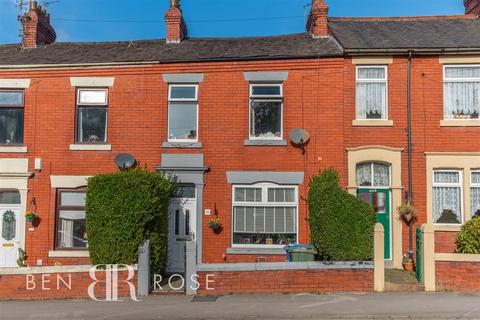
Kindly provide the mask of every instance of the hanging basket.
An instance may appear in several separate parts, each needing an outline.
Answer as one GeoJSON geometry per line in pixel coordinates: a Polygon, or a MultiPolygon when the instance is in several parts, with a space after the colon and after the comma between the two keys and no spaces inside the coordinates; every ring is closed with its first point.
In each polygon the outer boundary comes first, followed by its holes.
{"type": "Polygon", "coordinates": [[[25,218],[26,222],[33,223],[37,218],[37,217],[36,213],[32,212],[28,212],[25,214],[25,218]]]}
{"type": "Polygon", "coordinates": [[[412,204],[410,203],[405,203],[403,204],[397,208],[399,216],[403,220],[408,224],[416,219],[416,211],[412,204]]]}

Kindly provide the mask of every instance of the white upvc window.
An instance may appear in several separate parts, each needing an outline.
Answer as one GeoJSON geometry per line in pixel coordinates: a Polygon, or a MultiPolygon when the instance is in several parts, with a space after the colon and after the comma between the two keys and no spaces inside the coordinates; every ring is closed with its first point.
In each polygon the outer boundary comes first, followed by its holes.
{"type": "Polygon", "coordinates": [[[391,183],[391,166],[388,164],[373,162],[369,162],[365,163],[357,164],[356,171],[356,180],[358,188],[386,188],[390,187],[391,183]]]}
{"type": "Polygon", "coordinates": [[[470,189],[471,207],[471,217],[475,216],[480,215],[480,170],[476,170],[478,171],[472,171],[471,174],[471,181],[470,179],[471,185],[470,189]]]}
{"type": "Polygon", "coordinates": [[[283,84],[250,84],[250,91],[249,124],[249,140],[283,140],[283,84]]]}
{"type": "Polygon", "coordinates": [[[388,119],[388,66],[357,66],[356,73],[356,120],[384,120],[388,119]]]}
{"type": "Polygon", "coordinates": [[[448,120],[479,119],[480,109],[480,65],[455,65],[453,66],[444,66],[444,118],[448,120]]]}
{"type": "Polygon", "coordinates": [[[169,86],[168,99],[169,99],[168,112],[168,142],[198,142],[198,85],[188,84],[176,84],[169,86]]]}
{"type": "Polygon", "coordinates": [[[107,141],[108,104],[108,89],[81,88],[77,90],[77,103],[76,126],[76,143],[87,143],[91,144],[106,143],[107,141]]]}
{"type": "Polygon", "coordinates": [[[272,248],[285,246],[287,244],[297,243],[298,217],[298,186],[284,186],[268,183],[261,183],[253,185],[237,185],[233,186],[233,196],[232,208],[233,218],[232,247],[268,247],[272,248]]]}
{"type": "Polygon", "coordinates": [[[451,224],[458,225],[463,224],[463,190],[462,171],[456,170],[433,170],[433,208],[434,222],[437,224],[451,224]]]}

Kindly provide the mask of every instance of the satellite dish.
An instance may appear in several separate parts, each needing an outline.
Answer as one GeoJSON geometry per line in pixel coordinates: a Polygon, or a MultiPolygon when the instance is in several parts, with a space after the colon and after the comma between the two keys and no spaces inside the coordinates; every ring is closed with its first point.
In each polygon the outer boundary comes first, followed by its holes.
{"type": "Polygon", "coordinates": [[[296,145],[303,145],[307,143],[309,141],[310,137],[309,133],[304,129],[292,129],[289,136],[292,143],[296,145]]]}
{"type": "Polygon", "coordinates": [[[131,155],[127,153],[121,153],[123,154],[118,154],[115,158],[115,162],[117,166],[120,170],[126,170],[131,168],[135,166],[136,162],[136,159],[131,155]]]}

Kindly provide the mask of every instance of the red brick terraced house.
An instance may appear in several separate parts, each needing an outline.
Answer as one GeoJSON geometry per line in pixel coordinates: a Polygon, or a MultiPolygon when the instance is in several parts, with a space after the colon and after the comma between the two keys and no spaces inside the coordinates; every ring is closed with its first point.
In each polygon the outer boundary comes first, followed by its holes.
{"type": "Polygon", "coordinates": [[[306,33],[276,36],[239,38],[189,38],[179,5],[175,0],[166,15],[167,33],[165,40],[95,43],[58,43],[47,12],[33,1],[23,19],[23,44],[0,45],[0,268],[17,266],[19,248],[27,253],[26,265],[37,266],[90,264],[85,226],[85,192],[88,176],[116,171],[115,156],[129,152],[140,165],[176,175],[181,183],[182,199],[171,200],[169,272],[184,272],[184,237],[195,238],[197,264],[285,261],[284,244],[309,242],[308,212],[305,200],[310,178],[324,168],[335,167],[340,171],[342,186],[373,205],[385,230],[385,258],[387,267],[401,268],[402,257],[413,248],[408,226],[397,218],[396,209],[403,201],[412,200],[419,213],[416,225],[427,224],[434,228],[436,253],[453,253],[455,234],[480,208],[480,37],[479,0],[465,1],[465,16],[377,18],[328,18],[328,6],[321,0],[313,0],[306,33]],[[311,137],[300,147],[289,140],[293,129],[304,129],[311,137]],[[208,227],[208,222],[218,216],[224,229],[217,234],[208,227]],[[36,211],[39,218],[33,225],[24,220],[24,211],[36,211]]]}

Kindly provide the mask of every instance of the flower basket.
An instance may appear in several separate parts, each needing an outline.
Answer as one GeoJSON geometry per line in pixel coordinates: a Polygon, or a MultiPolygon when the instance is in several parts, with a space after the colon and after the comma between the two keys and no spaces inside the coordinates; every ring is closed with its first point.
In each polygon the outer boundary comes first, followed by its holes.
{"type": "Polygon", "coordinates": [[[26,212],[25,214],[25,218],[26,222],[33,223],[34,223],[37,218],[37,216],[35,212],[26,212]]]}
{"type": "Polygon", "coordinates": [[[413,221],[416,217],[416,211],[412,204],[410,203],[405,203],[398,207],[398,213],[401,219],[403,219],[407,224],[413,221]]]}
{"type": "Polygon", "coordinates": [[[217,218],[214,219],[209,221],[208,225],[213,231],[213,232],[217,234],[221,232],[222,228],[222,226],[219,219],[217,218]]]}

